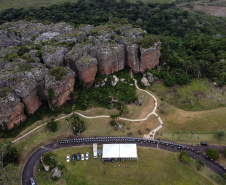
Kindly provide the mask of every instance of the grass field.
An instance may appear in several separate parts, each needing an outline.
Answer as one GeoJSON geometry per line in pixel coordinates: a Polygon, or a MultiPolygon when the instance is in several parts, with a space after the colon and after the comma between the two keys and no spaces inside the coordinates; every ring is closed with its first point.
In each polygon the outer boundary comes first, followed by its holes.
{"type": "Polygon", "coordinates": [[[213,137],[215,131],[220,130],[226,130],[226,122],[225,124],[226,116],[226,107],[204,111],[185,111],[170,105],[168,105],[168,113],[164,115],[165,114],[160,114],[161,117],[164,123],[163,127],[157,132],[156,138],[168,140],[178,142],[184,143],[197,144],[203,141],[209,142],[211,144],[217,144],[226,145],[226,139],[218,140],[213,137]]]}
{"type": "Polygon", "coordinates": [[[10,8],[30,8],[28,7],[38,8],[52,5],[53,4],[57,4],[67,2],[76,2],[76,0],[47,0],[49,1],[43,0],[19,0],[21,1],[15,0],[1,0],[0,3],[0,10],[2,10],[10,8]]]}
{"type": "MultiPolygon", "coordinates": [[[[64,176],[55,183],[51,180],[50,175],[51,172],[37,171],[41,167],[37,166],[36,175],[37,183],[41,185],[54,184],[65,184],[69,185],[78,184],[89,184],[96,185],[94,184],[102,185],[106,184],[110,185],[117,184],[124,184],[122,185],[131,184],[151,184],[156,185],[160,184],[189,185],[200,185],[204,185],[213,184],[209,179],[211,172],[206,169],[200,172],[202,175],[198,174],[195,169],[190,169],[186,166],[177,161],[177,154],[164,151],[138,147],[138,154],[139,158],[138,162],[134,161],[130,161],[109,163],[104,163],[98,159],[92,159],[92,147],[75,147],[71,148],[63,149],[57,150],[52,152],[55,157],[58,158],[65,167],[64,172],[64,176]],[[75,164],[70,163],[66,163],[65,156],[66,158],[66,154],[71,154],[79,152],[82,153],[88,152],[89,151],[91,155],[89,161],[83,161],[75,162],[75,164]],[[203,177],[205,176],[208,178],[203,177]]],[[[98,148],[103,148],[99,146],[98,148]]]]}
{"type": "MultiPolygon", "coordinates": [[[[10,8],[28,8],[30,7],[37,8],[49,6],[53,4],[57,4],[67,2],[73,2],[71,3],[78,1],[76,0],[47,0],[49,1],[43,0],[23,0],[17,1],[19,0],[0,0],[0,10],[2,10],[10,8]]],[[[140,0],[146,3],[169,3],[175,1],[173,0],[140,0]]],[[[127,0],[130,2],[136,2],[136,0],[127,0]]]]}
{"type": "Polygon", "coordinates": [[[152,87],[150,87],[151,90],[156,93],[159,98],[175,106],[185,110],[195,111],[202,110],[214,109],[219,107],[226,106],[226,87],[221,88],[213,86],[215,85],[206,79],[202,79],[196,80],[194,78],[190,84],[181,86],[167,87],[160,81],[154,83],[152,87]]]}

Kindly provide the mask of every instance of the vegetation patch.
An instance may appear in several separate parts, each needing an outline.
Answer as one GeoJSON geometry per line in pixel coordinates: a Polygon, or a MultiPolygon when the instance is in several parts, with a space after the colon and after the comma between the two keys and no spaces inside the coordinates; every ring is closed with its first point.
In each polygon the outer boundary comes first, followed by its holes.
{"type": "Polygon", "coordinates": [[[199,110],[205,110],[217,108],[222,106],[226,106],[226,98],[225,87],[220,87],[216,86],[212,83],[206,79],[201,79],[197,80],[192,80],[192,82],[186,85],[176,85],[172,87],[166,87],[163,83],[162,81],[158,81],[154,82],[150,89],[157,94],[160,99],[180,108],[186,110],[198,111],[199,110]]]}
{"type": "Polygon", "coordinates": [[[53,76],[54,76],[57,81],[61,80],[63,76],[67,74],[67,71],[65,67],[62,67],[54,66],[49,70],[49,74],[53,76]]]}
{"type": "Polygon", "coordinates": [[[13,92],[11,91],[13,90],[8,87],[4,87],[0,89],[0,98],[1,98],[5,97],[8,93],[13,92]]]}

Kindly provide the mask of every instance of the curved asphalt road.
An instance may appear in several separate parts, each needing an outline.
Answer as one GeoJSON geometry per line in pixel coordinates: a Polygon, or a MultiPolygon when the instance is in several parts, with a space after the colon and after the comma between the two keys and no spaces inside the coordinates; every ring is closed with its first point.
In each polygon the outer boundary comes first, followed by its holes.
{"type": "MultiPolygon", "coordinates": [[[[94,143],[102,144],[107,143],[129,143],[131,142],[124,142],[126,141],[122,139],[118,139],[118,141],[108,141],[110,142],[103,141],[83,142],[77,143],[73,143],[61,144],[58,142],[51,143],[47,145],[41,147],[32,153],[32,154],[27,161],[22,171],[21,184],[24,185],[30,185],[30,178],[35,176],[34,174],[35,170],[35,166],[38,161],[41,157],[44,154],[50,151],[58,149],[65,147],[81,146],[86,145],[91,145],[94,143]]],[[[215,148],[217,147],[218,150],[224,150],[222,149],[226,147],[221,146],[213,146],[205,147],[199,146],[183,145],[192,148],[194,148],[194,151],[188,150],[187,151],[192,158],[195,159],[201,159],[206,162],[205,163],[206,166],[216,173],[222,176],[226,171],[221,167],[217,164],[213,162],[208,159],[206,159],[202,152],[209,148],[215,148]],[[197,154],[196,151],[200,151],[200,154],[197,154]]],[[[160,144],[149,143],[147,142],[148,140],[140,138],[130,138],[136,140],[132,143],[136,143],[138,146],[149,147],[166,150],[173,152],[178,152],[182,149],[178,149],[175,145],[175,147],[168,146],[160,144]]],[[[91,139],[96,139],[94,138],[88,138],[91,139]]]]}

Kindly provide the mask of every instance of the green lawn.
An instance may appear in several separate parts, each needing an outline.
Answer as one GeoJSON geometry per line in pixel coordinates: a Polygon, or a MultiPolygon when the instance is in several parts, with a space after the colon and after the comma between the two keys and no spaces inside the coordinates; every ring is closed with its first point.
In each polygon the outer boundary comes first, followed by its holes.
{"type": "MultiPolygon", "coordinates": [[[[162,185],[166,184],[181,185],[204,185],[213,184],[209,179],[208,181],[210,171],[204,171],[202,175],[198,174],[195,169],[191,169],[177,161],[176,154],[165,151],[139,147],[138,150],[139,159],[138,162],[134,161],[117,162],[111,163],[104,163],[98,159],[92,159],[92,146],[89,147],[76,147],[64,149],[53,151],[54,156],[64,165],[64,175],[56,183],[51,180],[50,175],[51,172],[37,171],[41,167],[37,165],[36,171],[36,175],[37,183],[41,185],[54,184],[65,184],[69,185],[80,184],[105,185],[128,184],[143,184],[156,185],[160,184],[162,185]],[[89,161],[79,161],[74,164],[70,163],[66,163],[65,156],[66,158],[66,154],[71,154],[79,152],[82,153],[86,153],[84,152],[89,151],[91,155],[89,161]],[[203,177],[206,176],[207,178],[203,177]]],[[[100,145],[98,148],[102,148],[100,145]]]]}

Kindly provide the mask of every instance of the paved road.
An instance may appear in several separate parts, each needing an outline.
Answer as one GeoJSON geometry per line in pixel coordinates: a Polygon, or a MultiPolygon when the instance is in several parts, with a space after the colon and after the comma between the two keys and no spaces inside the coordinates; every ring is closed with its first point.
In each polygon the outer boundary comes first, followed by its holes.
{"type": "MultiPolygon", "coordinates": [[[[60,148],[67,147],[91,145],[94,143],[102,144],[107,143],[135,143],[139,146],[148,147],[166,150],[174,152],[179,152],[182,150],[182,147],[189,147],[191,149],[187,150],[190,156],[194,159],[201,159],[205,162],[206,166],[212,170],[216,173],[222,176],[226,171],[221,167],[208,159],[206,159],[202,152],[206,150],[208,148],[199,146],[183,145],[177,144],[179,145],[177,147],[175,143],[173,148],[171,144],[163,143],[160,142],[156,140],[148,140],[140,138],[130,138],[127,141],[125,137],[111,137],[107,139],[95,137],[96,138],[89,138],[83,139],[85,138],[66,140],[60,140],[65,142],[63,143],[57,142],[51,143],[40,148],[35,151],[29,158],[26,163],[22,172],[21,183],[22,185],[26,185],[30,184],[30,178],[35,176],[34,175],[34,169],[36,164],[42,155],[52,150],[55,150],[60,148]],[[197,151],[200,151],[200,154],[197,154],[197,151]],[[194,151],[190,151],[193,147],[194,151]],[[179,146],[181,147],[179,150],[178,147],[179,146]]],[[[221,151],[225,147],[221,146],[210,146],[208,147],[215,148],[216,148],[221,151]]]]}

